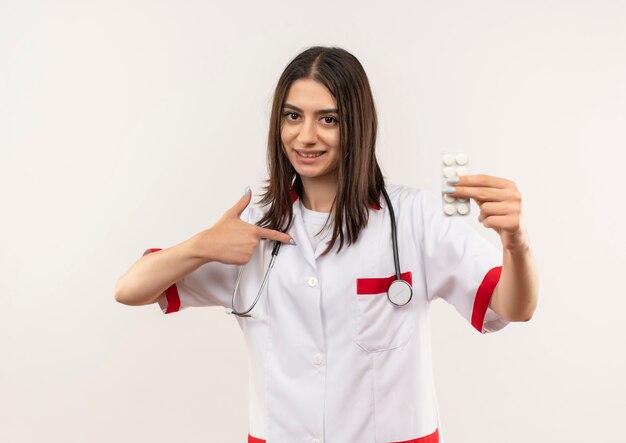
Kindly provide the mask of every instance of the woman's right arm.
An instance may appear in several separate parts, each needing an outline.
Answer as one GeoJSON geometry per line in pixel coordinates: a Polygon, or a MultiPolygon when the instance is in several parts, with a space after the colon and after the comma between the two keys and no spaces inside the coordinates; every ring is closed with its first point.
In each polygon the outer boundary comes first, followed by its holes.
{"type": "Polygon", "coordinates": [[[115,301],[128,305],[135,306],[155,303],[166,289],[204,264],[214,260],[227,264],[244,265],[250,260],[261,239],[266,239],[288,243],[292,240],[288,234],[247,223],[239,218],[252,199],[249,190],[234,206],[227,210],[214,226],[199,233],[187,240],[170,248],[146,254],[133,264],[129,270],[117,280],[115,291],[115,301]]]}
{"type": "Polygon", "coordinates": [[[165,290],[177,281],[211,260],[207,255],[211,244],[210,238],[202,241],[202,237],[210,236],[209,231],[204,231],[172,247],[146,254],[132,265],[129,270],[117,280],[115,291],[115,300],[126,305],[137,306],[155,303],[165,290]]]}

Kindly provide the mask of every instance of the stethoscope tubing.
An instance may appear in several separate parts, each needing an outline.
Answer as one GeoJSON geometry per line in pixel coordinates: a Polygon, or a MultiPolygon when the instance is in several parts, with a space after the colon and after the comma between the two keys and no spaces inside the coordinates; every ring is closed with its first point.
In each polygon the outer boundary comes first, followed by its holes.
{"type": "Polygon", "coordinates": [[[384,187],[383,186],[382,192],[388,206],[391,220],[392,242],[396,279],[399,280],[401,279],[401,275],[399,261],[399,257],[397,241],[397,234],[395,216],[393,208],[389,197],[384,187]]]}
{"type": "Polygon", "coordinates": [[[257,294],[253,303],[247,310],[243,311],[237,311],[234,309],[236,296],[242,275],[246,265],[240,267],[235,287],[231,301],[231,309],[227,308],[227,313],[236,315],[242,317],[253,317],[255,316],[248,313],[254,308],[258,301],[261,295],[264,288],[269,275],[270,271],[273,267],[275,260],[279,250],[282,243],[276,240],[272,253],[269,265],[264,275],[261,286],[257,294]]]}

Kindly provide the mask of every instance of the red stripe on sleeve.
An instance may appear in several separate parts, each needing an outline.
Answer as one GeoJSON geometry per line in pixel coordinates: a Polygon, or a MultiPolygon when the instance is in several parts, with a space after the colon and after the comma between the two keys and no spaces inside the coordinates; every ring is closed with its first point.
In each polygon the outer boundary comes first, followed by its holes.
{"type": "Polygon", "coordinates": [[[167,304],[168,304],[165,314],[169,314],[170,313],[179,311],[181,303],[176,284],[174,282],[170,287],[166,289],[165,293],[166,293],[167,304]]]}
{"type": "Polygon", "coordinates": [[[266,443],[266,440],[264,440],[257,438],[254,437],[249,434],[248,435],[248,443],[266,443]]]}
{"type": "Polygon", "coordinates": [[[492,268],[490,271],[488,271],[478,289],[474,302],[471,321],[472,326],[480,332],[482,333],[484,320],[494,290],[501,276],[502,266],[492,268]]]}
{"type": "MultiPolygon", "coordinates": [[[[179,311],[181,303],[178,291],[175,283],[168,287],[165,292],[168,305],[166,309],[165,314],[179,311]]],[[[161,250],[161,248],[150,248],[144,251],[143,255],[161,250]]]]}
{"type": "Polygon", "coordinates": [[[392,443],[437,443],[439,442],[439,438],[438,429],[436,429],[433,433],[426,436],[417,438],[415,439],[398,442],[389,442],[392,443]]]}
{"type": "MultiPolygon", "coordinates": [[[[358,295],[369,295],[373,294],[386,293],[392,282],[396,280],[395,274],[389,277],[377,278],[357,278],[356,285],[356,291],[358,295]]],[[[401,274],[401,279],[412,285],[412,273],[409,271],[401,274]]]]}

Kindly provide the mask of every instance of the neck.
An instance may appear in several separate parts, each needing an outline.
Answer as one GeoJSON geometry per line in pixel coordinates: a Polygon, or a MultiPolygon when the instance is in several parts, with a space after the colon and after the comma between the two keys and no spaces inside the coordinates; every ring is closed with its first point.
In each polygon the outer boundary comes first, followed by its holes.
{"type": "Polygon", "coordinates": [[[330,176],[310,178],[301,176],[304,192],[303,191],[302,204],[308,209],[318,212],[330,212],[337,193],[337,178],[334,176],[330,176]]]}

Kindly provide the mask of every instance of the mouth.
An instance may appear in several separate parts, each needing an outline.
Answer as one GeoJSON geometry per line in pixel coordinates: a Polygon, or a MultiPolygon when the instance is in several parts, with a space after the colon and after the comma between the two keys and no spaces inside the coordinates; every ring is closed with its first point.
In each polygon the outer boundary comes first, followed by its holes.
{"type": "Polygon", "coordinates": [[[297,155],[302,158],[317,158],[323,155],[327,151],[318,151],[304,152],[296,150],[297,155]]]}

